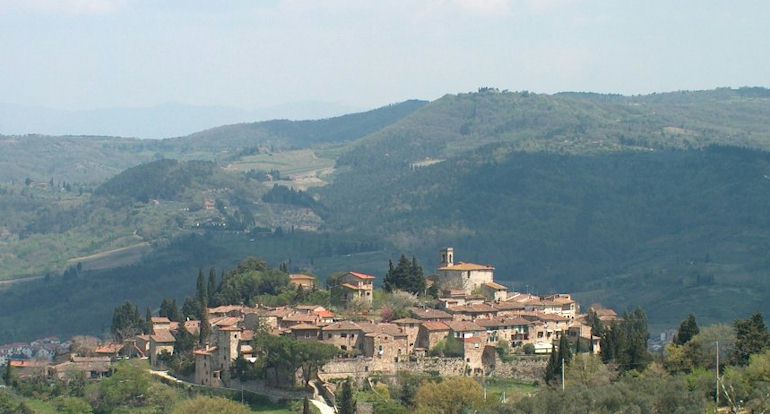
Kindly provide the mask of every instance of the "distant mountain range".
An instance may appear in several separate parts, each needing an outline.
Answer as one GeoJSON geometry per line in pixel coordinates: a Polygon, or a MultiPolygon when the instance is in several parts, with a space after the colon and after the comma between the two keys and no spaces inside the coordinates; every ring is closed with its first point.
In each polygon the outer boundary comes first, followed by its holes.
{"type": "Polygon", "coordinates": [[[157,139],[182,136],[221,125],[277,119],[297,120],[302,119],[322,119],[358,111],[362,108],[337,103],[308,101],[285,104],[250,110],[223,106],[196,106],[172,103],[148,107],[121,107],[71,111],[31,106],[25,106],[0,103],[0,135],[23,135],[27,134],[113,136],[157,139]]]}

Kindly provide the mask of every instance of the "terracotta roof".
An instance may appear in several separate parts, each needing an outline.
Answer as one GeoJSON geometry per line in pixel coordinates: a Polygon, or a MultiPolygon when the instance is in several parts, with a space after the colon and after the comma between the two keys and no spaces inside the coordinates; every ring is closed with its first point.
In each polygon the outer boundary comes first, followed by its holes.
{"type": "Polygon", "coordinates": [[[552,321],[559,322],[567,321],[570,319],[554,314],[549,314],[541,312],[522,312],[518,315],[524,318],[530,320],[552,321]]]}
{"type": "Polygon", "coordinates": [[[372,288],[369,286],[364,287],[364,286],[361,287],[357,286],[347,283],[342,283],[341,286],[342,287],[352,290],[357,290],[355,291],[362,290],[368,290],[372,288]]]}
{"type": "Polygon", "coordinates": [[[521,310],[525,309],[525,304],[517,302],[513,302],[505,301],[506,302],[501,302],[494,305],[497,309],[501,311],[512,310],[521,310]]]}
{"type": "Polygon", "coordinates": [[[292,280],[313,280],[317,279],[313,276],[304,274],[290,274],[289,277],[292,280]]]}
{"type": "Polygon", "coordinates": [[[361,330],[361,327],[357,324],[353,322],[349,321],[339,321],[341,322],[336,322],[326,326],[321,329],[324,331],[342,331],[361,330]]]}
{"type": "Polygon", "coordinates": [[[307,314],[297,313],[296,314],[288,315],[281,320],[288,322],[295,322],[314,323],[316,320],[316,316],[307,314]]]}
{"type": "Polygon", "coordinates": [[[508,290],[508,287],[505,286],[501,284],[494,282],[487,282],[489,283],[485,283],[484,285],[492,289],[499,290],[508,290]]]}
{"type": "Polygon", "coordinates": [[[518,317],[495,317],[497,318],[483,319],[477,319],[473,322],[482,327],[489,328],[504,326],[514,326],[529,325],[532,323],[524,318],[518,317]]]}
{"type": "Polygon", "coordinates": [[[403,318],[392,321],[393,323],[401,325],[402,324],[418,324],[422,322],[423,321],[413,318],[409,318],[408,316],[407,318],[403,318]]]}
{"type": "Polygon", "coordinates": [[[94,351],[96,353],[115,354],[122,350],[124,345],[119,343],[108,343],[96,348],[94,351]]]}
{"type": "Polygon", "coordinates": [[[471,337],[467,338],[463,338],[463,342],[468,343],[479,343],[481,342],[481,338],[479,337],[471,337]]]}
{"type": "Polygon", "coordinates": [[[193,354],[196,355],[211,356],[213,352],[217,350],[217,347],[210,347],[212,348],[198,349],[193,351],[193,354]]]}
{"type": "Polygon", "coordinates": [[[460,262],[460,263],[449,266],[439,268],[439,270],[444,271],[462,271],[485,270],[494,270],[495,268],[491,266],[460,262]]]}
{"type": "Polygon", "coordinates": [[[467,332],[484,331],[485,329],[473,322],[465,321],[451,321],[446,323],[452,331],[459,332],[467,332]]]}
{"type": "Polygon", "coordinates": [[[463,313],[492,313],[497,312],[498,309],[491,305],[481,303],[483,304],[469,304],[458,306],[454,306],[449,308],[450,312],[463,313]]]}
{"type": "Polygon", "coordinates": [[[23,368],[29,368],[38,367],[36,368],[46,367],[49,365],[47,361],[39,360],[10,360],[10,367],[23,368]]]}
{"type": "Polygon", "coordinates": [[[376,279],[376,277],[371,275],[366,274],[357,272],[348,272],[348,274],[350,274],[357,278],[367,280],[371,280],[376,279]]]}
{"type": "Polygon", "coordinates": [[[415,318],[424,320],[433,319],[452,319],[452,315],[446,312],[440,310],[429,308],[411,308],[410,310],[412,314],[415,318]]]}
{"type": "Polygon", "coordinates": [[[250,309],[248,307],[241,305],[225,305],[221,306],[212,308],[208,308],[207,310],[209,314],[223,313],[238,312],[242,312],[246,309],[250,309]]]}
{"type": "Polygon", "coordinates": [[[168,324],[171,322],[169,318],[165,317],[151,317],[151,322],[154,324],[168,324]]]}
{"type": "Polygon", "coordinates": [[[251,341],[253,340],[255,336],[255,332],[252,330],[243,330],[242,333],[240,340],[243,341],[251,341]]]}
{"type": "Polygon", "coordinates": [[[225,317],[221,318],[217,318],[210,323],[213,325],[218,326],[220,327],[237,325],[236,324],[241,321],[241,319],[237,317],[225,317]]]}
{"type": "Polygon", "coordinates": [[[237,332],[241,331],[241,329],[237,327],[232,325],[227,325],[229,326],[226,326],[219,328],[219,331],[226,332],[237,332]]]}
{"type": "Polygon", "coordinates": [[[328,319],[328,318],[332,318],[336,316],[334,312],[327,310],[323,310],[315,313],[321,318],[328,319]]]}
{"type": "Polygon", "coordinates": [[[422,325],[423,328],[429,331],[447,331],[450,329],[445,323],[441,322],[423,322],[422,325]]]}
{"type": "Polygon", "coordinates": [[[310,324],[299,324],[297,325],[291,326],[289,329],[293,331],[298,330],[318,330],[322,329],[318,326],[310,324]]]}
{"type": "Polygon", "coordinates": [[[159,330],[154,333],[156,334],[151,335],[151,340],[157,343],[164,343],[175,342],[176,340],[172,334],[168,331],[163,330],[159,330]]]}

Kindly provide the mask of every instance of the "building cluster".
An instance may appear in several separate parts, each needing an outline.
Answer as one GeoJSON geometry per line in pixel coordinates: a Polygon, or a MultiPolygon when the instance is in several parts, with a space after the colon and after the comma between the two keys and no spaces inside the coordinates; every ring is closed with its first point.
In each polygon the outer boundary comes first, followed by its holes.
{"type": "MultiPolygon", "coordinates": [[[[461,345],[463,358],[470,373],[484,373],[485,358],[489,358],[503,342],[516,351],[527,347],[531,353],[550,353],[563,334],[585,352],[599,352],[599,338],[592,335],[586,315],[580,313],[578,305],[569,294],[555,294],[544,297],[514,292],[494,281],[494,267],[467,263],[455,263],[453,248],[442,250],[442,262],[436,275],[429,281],[440,286],[439,308],[416,307],[409,309],[409,316],[391,321],[346,319],[321,306],[267,307],[224,306],[208,310],[213,333],[207,346],[195,351],[196,366],[195,382],[203,385],[220,386],[228,383],[230,368],[238,356],[251,361],[255,360],[251,343],[255,332],[289,336],[301,341],[316,341],[337,347],[345,357],[366,359],[372,372],[395,372],[401,362],[428,356],[442,342],[455,341],[461,345]]],[[[342,276],[337,287],[342,304],[349,304],[356,300],[372,302],[374,276],[350,271],[342,276]]],[[[314,277],[305,275],[290,275],[292,283],[307,289],[316,287],[314,277]]],[[[605,322],[616,318],[614,311],[600,308],[597,313],[605,322]]]]}
{"type": "MultiPolygon", "coordinates": [[[[194,350],[195,366],[194,382],[203,386],[220,387],[229,384],[231,369],[238,357],[253,363],[257,358],[252,347],[256,333],[287,336],[303,341],[316,341],[337,347],[345,358],[367,361],[365,371],[389,373],[399,370],[403,362],[413,361],[433,355],[440,345],[454,344],[454,357],[463,358],[468,373],[483,374],[494,364],[498,347],[506,346],[517,352],[548,354],[564,335],[583,352],[599,352],[599,338],[593,335],[586,314],[581,314],[578,305],[568,293],[542,296],[509,291],[507,287],[495,281],[493,266],[455,262],[453,249],[447,248],[441,252],[441,263],[435,275],[429,278],[429,284],[436,284],[439,292],[438,308],[412,307],[407,317],[386,321],[376,318],[349,319],[321,306],[310,305],[277,307],[232,305],[208,308],[207,313],[211,333],[205,345],[194,350]]],[[[106,375],[100,362],[123,357],[146,357],[154,367],[162,366],[164,354],[173,355],[177,335],[183,330],[198,339],[200,332],[200,321],[173,322],[164,317],[153,317],[151,333],[130,338],[121,343],[104,344],[95,351],[97,360],[70,359],[65,367],[49,370],[51,375],[58,375],[63,369],[94,368],[85,372],[91,377],[106,375]]],[[[350,271],[339,279],[336,295],[345,306],[358,301],[372,302],[375,276],[350,271]]],[[[314,276],[296,274],[290,276],[291,283],[304,289],[316,289],[314,276]]],[[[607,323],[618,316],[611,309],[595,309],[596,315],[607,323]]]]}

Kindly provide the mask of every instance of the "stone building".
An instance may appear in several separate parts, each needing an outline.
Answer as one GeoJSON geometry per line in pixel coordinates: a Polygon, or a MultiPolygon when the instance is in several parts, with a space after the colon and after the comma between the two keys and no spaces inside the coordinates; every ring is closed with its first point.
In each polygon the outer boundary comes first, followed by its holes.
{"type": "Polygon", "coordinates": [[[156,331],[150,336],[149,347],[149,354],[151,366],[156,367],[160,366],[159,356],[164,352],[168,353],[169,355],[173,355],[174,347],[176,340],[169,330],[165,330],[161,329],[156,331]]]}
{"type": "Polygon", "coordinates": [[[441,251],[441,263],[438,269],[438,282],[444,287],[463,289],[466,294],[471,294],[480,289],[482,285],[494,282],[494,267],[490,266],[463,262],[455,263],[454,258],[454,249],[450,247],[441,251]]]}
{"type": "Polygon", "coordinates": [[[349,355],[354,355],[363,351],[363,347],[362,328],[357,324],[350,321],[339,321],[326,326],[321,329],[321,341],[335,346],[349,355]]]}
{"type": "Polygon", "coordinates": [[[428,321],[421,324],[418,332],[417,347],[425,350],[428,352],[436,346],[440,341],[445,339],[449,334],[450,328],[443,322],[428,321]]]}
{"type": "Polygon", "coordinates": [[[403,319],[394,320],[393,323],[399,326],[407,335],[407,352],[412,353],[417,346],[417,340],[420,328],[421,321],[417,319],[413,318],[401,318],[403,319]]]}
{"type": "Polygon", "coordinates": [[[373,282],[377,277],[357,272],[349,272],[341,276],[339,289],[341,289],[341,299],[346,306],[357,300],[362,300],[366,303],[371,304],[373,300],[373,282]]]}
{"type": "Polygon", "coordinates": [[[289,277],[291,284],[299,288],[300,287],[305,290],[315,290],[315,283],[316,277],[304,274],[290,274],[289,277]]]}

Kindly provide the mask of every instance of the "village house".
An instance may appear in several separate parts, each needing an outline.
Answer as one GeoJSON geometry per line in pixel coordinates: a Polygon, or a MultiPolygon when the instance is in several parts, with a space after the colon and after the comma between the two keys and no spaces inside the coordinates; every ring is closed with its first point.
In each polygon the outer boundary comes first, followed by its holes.
{"type": "Polygon", "coordinates": [[[530,330],[531,322],[520,317],[497,317],[486,319],[479,319],[475,321],[476,324],[486,329],[487,337],[487,344],[496,345],[502,340],[507,341],[512,348],[517,348],[530,341],[530,330]]]}
{"type": "Polygon", "coordinates": [[[453,320],[453,316],[450,314],[441,310],[429,308],[423,308],[415,307],[410,309],[410,312],[413,318],[423,321],[449,321],[453,320]]]}
{"type": "Polygon", "coordinates": [[[340,286],[337,288],[341,289],[341,299],[345,305],[349,305],[355,301],[360,300],[370,305],[373,300],[373,282],[377,277],[357,272],[349,272],[340,277],[340,286]]]}
{"type": "Polygon", "coordinates": [[[289,279],[291,284],[298,288],[301,288],[305,290],[314,290],[316,285],[315,286],[315,282],[316,278],[313,276],[305,274],[290,274],[289,279]]]}
{"type": "Polygon", "coordinates": [[[417,345],[417,340],[420,328],[421,321],[417,319],[413,318],[404,318],[391,321],[400,327],[407,335],[407,353],[413,353],[417,345]]]}
{"type": "Polygon", "coordinates": [[[419,348],[423,349],[427,352],[435,348],[438,343],[446,338],[449,334],[450,328],[443,322],[428,321],[421,324],[418,333],[418,338],[417,343],[419,348]]]}
{"type": "Polygon", "coordinates": [[[156,367],[160,366],[160,357],[162,353],[166,353],[169,355],[173,355],[174,349],[174,344],[176,340],[169,330],[159,330],[150,335],[149,348],[150,366],[156,367]]]}
{"type": "Polygon", "coordinates": [[[326,326],[321,329],[321,338],[322,342],[333,345],[344,351],[349,355],[354,355],[359,352],[363,351],[363,347],[362,328],[357,324],[350,321],[339,321],[326,326]]]}

